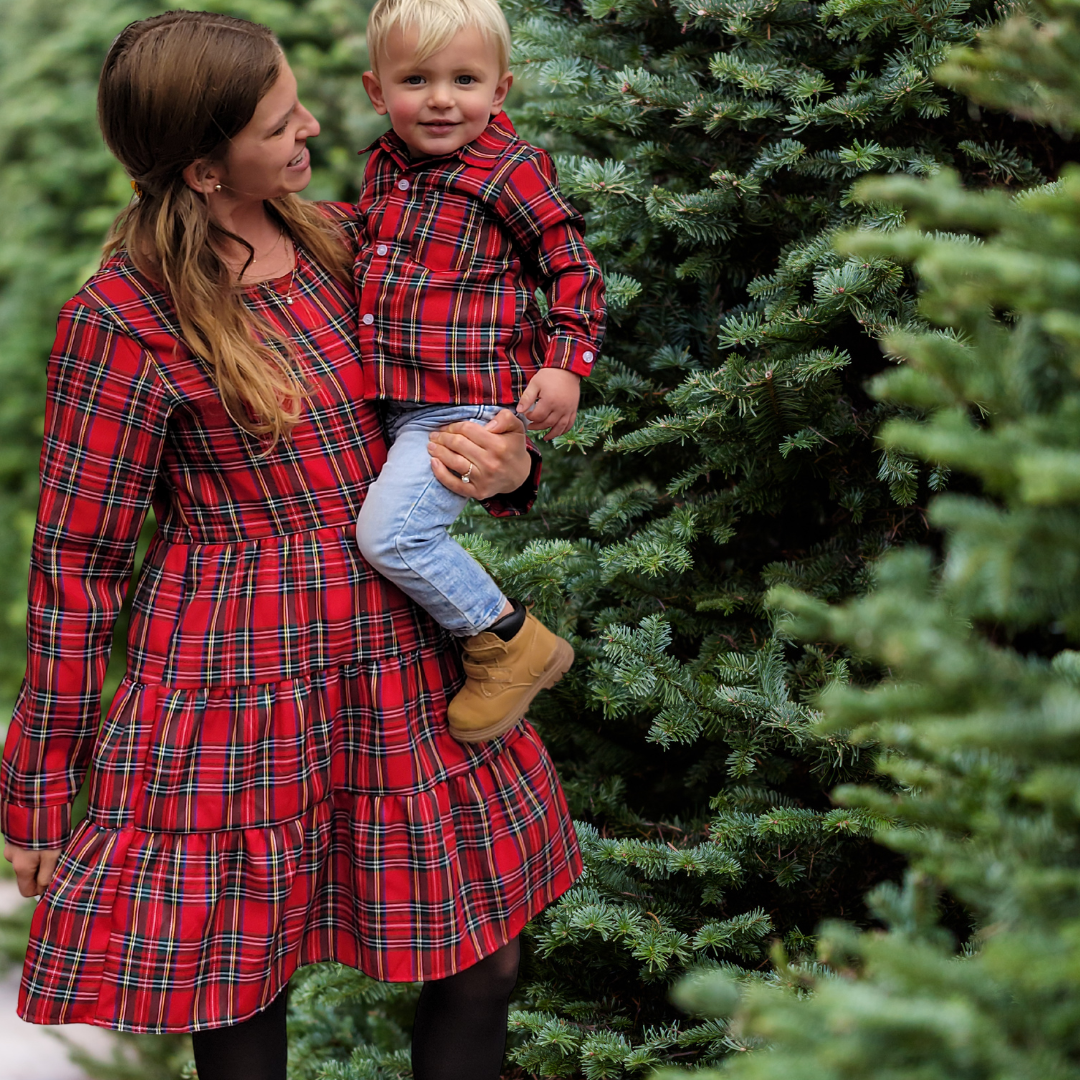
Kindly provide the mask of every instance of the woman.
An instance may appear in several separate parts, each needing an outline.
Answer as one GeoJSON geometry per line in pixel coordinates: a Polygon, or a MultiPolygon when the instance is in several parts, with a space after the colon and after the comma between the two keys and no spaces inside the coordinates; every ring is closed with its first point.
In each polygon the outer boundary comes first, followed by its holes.
{"type": "MultiPolygon", "coordinates": [[[[0,822],[24,895],[40,895],[25,967],[19,1012],[34,1023],[86,1022],[131,1031],[193,1031],[200,1080],[284,1078],[284,987],[298,965],[328,959],[354,965],[382,980],[424,980],[414,1035],[414,1071],[420,1080],[497,1077],[521,926],[569,886],[581,865],[561,793],[544,749],[526,724],[495,741],[468,747],[447,736],[444,707],[462,681],[444,632],[360,560],[350,533],[359,506],[386,453],[376,414],[362,401],[347,237],[355,237],[348,207],[315,207],[296,198],[311,176],[306,141],[319,133],[276,41],[263,27],[211,13],[174,12],[131,25],[115,42],[103,69],[98,110],[107,143],[133,177],[139,199],[118,221],[104,266],[63,310],[50,367],[41,500],[31,566],[28,670],[4,750],[0,822]],[[127,674],[99,731],[98,702],[112,632],[144,517],[152,504],[158,522],[132,605],[127,674]],[[70,805],[89,767],[89,814],[70,836],[70,805]]],[[[489,430],[468,423],[435,438],[434,475],[461,495],[514,491],[491,508],[513,514],[532,497],[523,442],[511,417],[489,430]]]]}

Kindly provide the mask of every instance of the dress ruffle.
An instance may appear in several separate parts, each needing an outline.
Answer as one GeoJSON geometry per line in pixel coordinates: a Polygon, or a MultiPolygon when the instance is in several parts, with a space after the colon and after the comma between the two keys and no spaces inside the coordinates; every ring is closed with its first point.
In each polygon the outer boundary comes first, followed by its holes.
{"type": "Polygon", "coordinates": [[[570,887],[581,866],[572,824],[550,759],[533,728],[522,724],[500,739],[472,746],[452,739],[446,727],[446,702],[462,682],[454,647],[435,630],[436,645],[370,657],[278,682],[193,687],[123,680],[94,744],[88,815],[66,846],[52,883],[35,911],[20,997],[20,1016],[37,1023],[88,1023],[137,1033],[195,1030],[236,1023],[266,1007],[303,963],[336,960],[391,982],[438,979],[469,966],[515,937],[526,922],[570,887]]]}
{"type": "Polygon", "coordinates": [[[387,981],[436,980],[469,966],[515,937],[527,921],[569,888],[582,866],[563,798],[546,752],[532,728],[524,724],[494,746],[485,760],[419,791],[373,794],[334,790],[291,820],[260,826],[203,832],[148,832],[133,823],[110,829],[87,819],[77,828],[34,919],[20,996],[19,1015],[34,1023],[88,1023],[137,1033],[195,1030],[239,1022],[270,1004],[299,965],[335,960],[387,981]]]}

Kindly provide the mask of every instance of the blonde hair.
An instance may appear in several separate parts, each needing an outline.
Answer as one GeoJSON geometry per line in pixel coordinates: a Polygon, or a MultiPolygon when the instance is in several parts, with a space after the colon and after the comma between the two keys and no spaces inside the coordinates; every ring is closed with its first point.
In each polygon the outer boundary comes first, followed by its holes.
{"type": "MultiPolygon", "coordinates": [[[[183,179],[183,169],[198,159],[221,161],[232,139],[249,123],[260,100],[279,78],[284,56],[272,32],[260,25],[212,12],[173,11],[131,24],[117,37],[106,59],[99,84],[98,115],[105,142],[138,185],[139,199],[117,217],[105,245],[105,257],[124,249],[138,270],[165,288],[175,309],[184,343],[208,364],[228,414],[244,429],[274,444],[297,423],[310,389],[291,343],[264,320],[255,318],[242,301],[243,289],[218,252],[223,241],[233,240],[254,256],[252,246],[217,223],[211,216],[205,196],[192,190],[183,179]]],[[[268,210],[299,245],[344,284],[350,283],[350,260],[340,232],[314,205],[292,195],[267,201],[268,210]]]]}
{"type": "Polygon", "coordinates": [[[415,28],[418,35],[415,58],[419,63],[444,48],[457,33],[469,27],[477,28],[484,38],[495,45],[501,72],[508,71],[511,46],[511,32],[505,16],[497,0],[378,0],[370,14],[367,26],[367,45],[372,69],[377,75],[379,57],[384,53],[386,40],[395,26],[403,32],[409,28],[415,28]]]}

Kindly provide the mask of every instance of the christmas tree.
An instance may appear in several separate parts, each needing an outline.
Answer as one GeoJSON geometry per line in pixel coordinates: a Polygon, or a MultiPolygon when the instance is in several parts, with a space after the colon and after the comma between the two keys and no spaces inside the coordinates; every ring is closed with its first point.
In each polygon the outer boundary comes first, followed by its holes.
{"type": "Polygon", "coordinates": [[[824,687],[881,676],[873,659],[835,644],[796,643],[762,603],[768,589],[787,584],[827,602],[865,594],[882,553],[904,541],[927,539],[925,506],[948,483],[948,468],[874,439],[888,419],[918,416],[923,404],[870,398],[864,384],[890,364],[877,343],[887,333],[921,324],[911,277],[890,253],[839,252],[832,242],[846,228],[890,230],[904,219],[898,206],[852,199],[855,182],[869,171],[926,177],[957,169],[969,185],[1019,190],[1055,175],[1065,154],[1053,134],[977,108],[929,76],[951,47],[972,43],[996,16],[990,6],[958,3],[609,2],[558,5],[522,0],[514,5],[517,57],[537,89],[515,116],[527,136],[555,150],[564,187],[588,209],[589,243],[605,267],[613,315],[604,361],[586,386],[580,425],[547,457],[545,494],[535,514],[509,528],[471,518],[474,549],[494,566],[513,595],[528,595],[551,624],[576,637],[579,665],[531,714],[557,757],[581,830],[589,870],[580,884],[531,928],[513,1061],[530,1075],[602,1077],[643,1074],[661,1062],[707,1064],[754,1043],[731,1027],[671,1009],[668,988],[688,966],[750,971],[769,981],[768,942],[780,937],[794,960],[806,957],[822,918],[871,919],[860,899],[872,884],[901,877],[903,861],[868,839],[893,809],[889,802],[838,809],[827,794],[835,785],[863,780],[872,762],[863,747],[816,727],[812,697],[824,687]]]}
{"type": "MultiPolygon", "coordinates": [[[[775,590],[769,602],[796,615],[785,627],[800,636],[841,642],[891,672],[887,685],[837,687],[823,695],[821,732],[883,747],[879,767],[889,785],[839,791],[846,807],[891,818],[880,838],[911,860],[905,884],[880,886],[868,899],[889,932],[860,933],[842,922],[825,926],[818,948],[824,970],[778,958],[783,979],[813,993],[808,997],[756,986],[725,1029],[736,1039],[766,1039],[772,1049],[750,1055],[721,1075],[756,1080],[1068,1078],[1080,1077],[1080,799],[1080,480],[1080,169],[1069,164],[1057,182],[1021,194],[970,192],[951,171],[927,181],[877,179],[858,186],[857,199],[902,207],[907,224],[894,232],[861,232],[839,239],[838,250],[858,259],[890,258],[912,264],[923,286],[920,308],[933,326],[891,334],[885,345],[904,365],[874,382],[874,397],[931,414],[925,424],[894,420],[881,433],[884,446],[977,481],[970,494],[946,494],[932,501],[929,518],[944,536],[943,556],[920,546],[889,554],[878,563],[874,593],[835,608],[790,589],[775,590]],[[970,911],[975,933],[960,941],[941,926],[935,912],[942,889],[970,911]]],[[[938,75],[977,100],[1068,132],[1080,129],[1080,14],[1074,4],[1049,0],[1039,6],[1039,23],[1020,16],[983,35],[978,48],[954,54],[938,75]]],[[[736,1003],[733,983],[706,976],[680,991],[689,1008],[727,1015],[736,1003]]]]}

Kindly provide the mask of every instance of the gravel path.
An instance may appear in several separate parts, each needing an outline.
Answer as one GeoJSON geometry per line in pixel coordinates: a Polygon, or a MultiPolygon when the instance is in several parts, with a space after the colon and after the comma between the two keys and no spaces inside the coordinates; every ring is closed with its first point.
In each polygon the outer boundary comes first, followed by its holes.
{"type": "MultiPolygon", "coordinates": [[[[68,1025],[53,1027],[27,1024],[18,1018],[16,1011],[20,974],[19,968],[12,968],[0,977],[0,1080],[85,1080],[85,1074],[68,1060],[66,1047],[56,1034],[62,1032],[65,1038],[98,1057],[110,1057],[111,1037],[107,1031],[85,1025],[68,1025]]],[[[10,912],[20,904],[33,902],[21,898],[13,881],[0,879],[0,911],[10,912]]]]}

